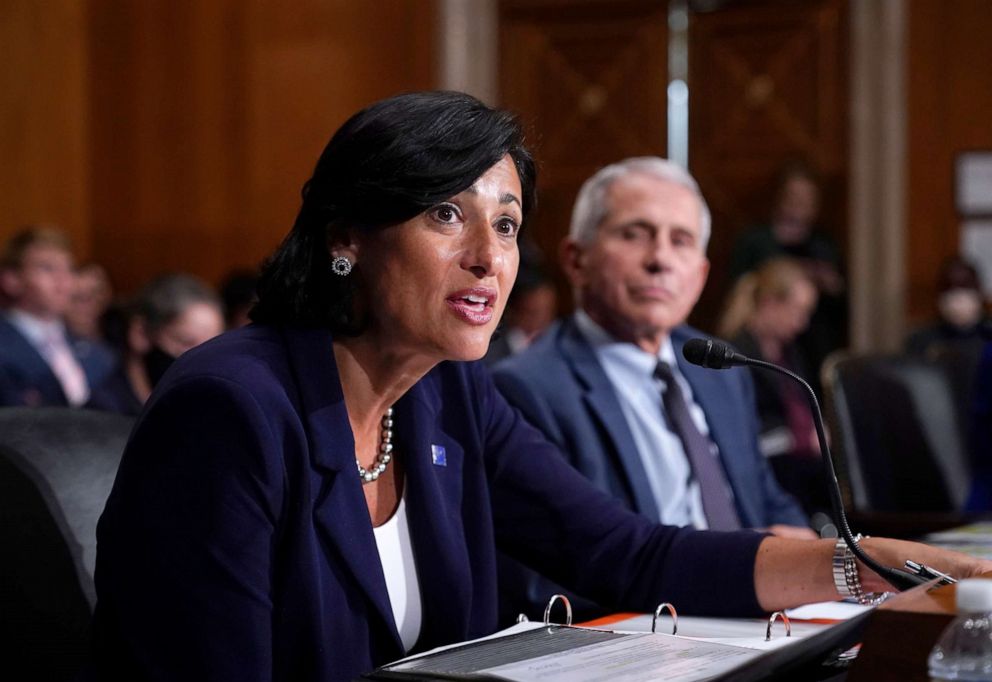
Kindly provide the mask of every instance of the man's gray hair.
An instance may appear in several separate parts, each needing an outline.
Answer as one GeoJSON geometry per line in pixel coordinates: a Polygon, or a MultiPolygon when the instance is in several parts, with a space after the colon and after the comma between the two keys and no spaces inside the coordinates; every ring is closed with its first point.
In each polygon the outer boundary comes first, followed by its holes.
{"type": "Polygon", "coordinates": [[[569,236],[578,243],[589,243],[594,237],[597,229],[606,216],[607,212],[606,192],[612,183],[625,176],[635,174],[649,175],[665,181],[680,185],[691,191],[698,198],[700,205],[700,241],[702,249],[705,253],[711,233],[711,213],[696,181],[686,169],[672,161],[658,157],[646,156],[629,158],[602,168],[585,182],[578,193],[573,209],[569,236]]]}

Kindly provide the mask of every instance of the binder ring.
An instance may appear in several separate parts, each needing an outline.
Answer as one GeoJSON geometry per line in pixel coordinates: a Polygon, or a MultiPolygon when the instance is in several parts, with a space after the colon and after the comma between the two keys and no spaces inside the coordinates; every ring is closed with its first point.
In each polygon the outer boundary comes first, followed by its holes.
{"type": "Polygon", "coordinates": [[[677,635],[678,621],[677,613],[673,605],[668,602],[663,602],[657,606],[652,619],[652,633],[656,633],[656,625],[659,617],[664,609],[668,610],[673,620],[672,631],[671,635],[677,635]]]}
{"type": "Polygon", "coordinates": [[[549,600],[544,613],[544,625],[546,626],[550,625],[550,617],[552,606],[560,599],[564,604],[566,612],[565,626],[571,626],[572,622],[572,610],[569,599],[565,595],[559,594],[554,594],[549,600]]]}
{"type": "Polygon", "coordinates": [[[783,611],[776,611],[770,615],[767,626],[765,641],[770,641],[771,639],[772,626],[775,621],[780,618],[785,625],[786,633],[786,637],[791,637],[791,625],[788,617],[783,611]]]}
{"type": "Polygon", "coordinates": [[[519,613],[516,619],[517,624],[529,622],[529,620],[528,616],[524,613],[519,613]]]}

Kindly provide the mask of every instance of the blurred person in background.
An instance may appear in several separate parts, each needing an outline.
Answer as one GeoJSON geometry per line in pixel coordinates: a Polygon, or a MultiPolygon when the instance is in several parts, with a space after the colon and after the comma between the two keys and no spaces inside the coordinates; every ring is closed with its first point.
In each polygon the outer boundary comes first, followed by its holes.
{"type": "Polygon", "coordinates": [[[257,287],[259,276],[256,271],[244,269],[238,269],[227,273],[220,287],[220,295],[223,305],[226,329],[235,329],[251,323],[248,313],[257,300],[257,287]]]}
{"type": "Polygon", "coordinates": [[[136,416],[165,372],[180,355],[223,332],[224,323],[220,298],[210,287],[195,277],[185,274],[167,274],[154,279],[144,287],[131,305],[125,307],[121,353],[122,359],[119,369],[94,389],[86,407],[136,416]]]}
{"type": "Polygon", "coordinates": [[[75,281],[71,243],[64,231],[54,226],[39,225],[26,228],[16,234],[6,243],[0,256],[0,287],[8,306],[0,317],[0,406],[80,406],[89,399],[92,388],[112,371],[115,361],[112,353],[98,342],[77,337],[66,328],[65,316],[70,307],[75,281]]]}
{"type": "Polygon", "coordinates": [[[76,269],[69,306],[65,314],[65,321],[70,332],[78,338],[103,342],[104,336],[100,320],[111,304],[113,296],[110,280],[106,270],[98,264],[90,263],[76,269]]]}
{"type": "Polygon", "coordinates": [[[906,341],[906,351],[912,354],[928,355],[943,345],[972,346],[977,356],[985,342],[992,341],[992,322],[986,309],[979,273],[976,267],[964,258],[956,256],[945,261],[938,275],[936,293],[936,319],[910,334],[906,341]]]}
{"type": "MultiPolygon", "coordinates": [[[[782,366],[805,378],[808,374],[806,363],[795,341],[806,328],[818,298],[817,288],[799,262],[788,258],[775,258],[767,261],[756,270],[743,275],[734,286],[718,328],[718,334],[735,345],[743,355],[782,366]]],[[[762,454],[767,457],[782,487],[798,499],[808,514],[829,509],[820,450],[812,414],[804,391],[794,382],[783,376],[754,368],[755,399],[761,424],[759,444],[762,454]]]]}
{"type": "Polygon", "coordinates": [[[797,259],[819,291],[818,303],[807,328],[798,340],[811,369],[816,374],[826,355],[843,346],[846,340],[847,304],[840,252],[834,240],[819,228],[821,197],[820,180],[809,166],[801,163],[792,163],[784,167],[777,177],[769,223],[751,229],[739,238],[731,254],[730,273],[734,280],[757,268],[768,259],[785,256],[797,259]]]}
{"type": "MultiPolygon", "coordinates": [[[[944,262],[938,274],[935,293],[936,319],[908,335],[905,342],[905,352],[922,357],[939,365],[949,380],[956,407],[957,425],[962,438],[966,442],[974,437],[972,418],[976,392],[981,393],[979,365],[986,344],[992,340],[992,320],[988,315],[982,290],[980,274],[974,265],[962,257],[954,256],[944,262]]],[[[984,457],[978,457],[974,465],[982,470],[990,467],[984,463],[984,457]]],[[[992,472],[987,475],[976,472],[977,478],[987,478],[992,487],[992,472]]],[[[992,492],[986,501],[992,505],[992,492]]]]}
{"type": "Polygon", "coordinates": [[[509,297],[503,321],[498,334],[494,336],[484,360],[490,364],[520,352],[525,349],[553,323],[557,313],[557,294],[554,284],[544,269],[539,265],[533,265],[526,268],[522,262],[515,286],[509,297]]]}

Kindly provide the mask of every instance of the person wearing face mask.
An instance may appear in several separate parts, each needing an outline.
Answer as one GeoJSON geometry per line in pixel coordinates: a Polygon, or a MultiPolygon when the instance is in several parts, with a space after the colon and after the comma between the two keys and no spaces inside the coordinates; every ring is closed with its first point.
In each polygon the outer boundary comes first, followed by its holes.
{"type": "Polygon", "coordinates": [[[992,341],[992,321],[987,312],[981,288],[979,273],[973,264],[960,257],[952,257],[945,262],[938,277],[936,306],[937,319],[909,335],[906,341],[906,352],[917,355],[931,355],[942,346],[957,346],[963,348],[980,348],[985,342],[992,341]]]}
{"type": "Polygon", "coordinates": [[[178,356],[225,331],[220,299],[212,289],[196,278],[185,274],[167,274],[159,277],[147,284],[124,314],[125,320],[121,342],[122,363],[119,369],[94,390],[86,407],[136,416],[162,377],[178,356]]]}

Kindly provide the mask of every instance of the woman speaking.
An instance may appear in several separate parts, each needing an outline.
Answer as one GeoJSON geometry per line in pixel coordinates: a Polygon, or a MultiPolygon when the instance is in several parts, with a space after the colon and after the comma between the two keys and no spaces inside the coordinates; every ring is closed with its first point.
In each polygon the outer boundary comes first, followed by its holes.
{"type": "MultiPolygon", "coordinates": [[[[518,267],[517,235],[534,203],[535,168],[514,119],[466,95],[440,92],[405,95],[379,102],[353,116],[330,140],[303,192],[303,203],[293,229],[265,269],[252,325],[209,342],[182,356],[158,385],[131,437],[98,531],[95,674],[101,680],[349,680],[407,652],[489,634],[497,628],[496,551],[501,550],[612,609],[646,611],[664,599],[699,614],[745,615],[838,596],[830,570],[834,541],[789,541],[752,532],[721,533],[662,526],[626,511],[571,470],[551,445],[502,400],[480,363],[506,302],[518,267]]],[[[989,566],[905,542],[872,539],[864,544],[880,561],[899,566],[908,555],[961,576],[989,566]]],[[[885,584],[865,569],[860,576],[866,590],[882,590],[885,584]]]]}

